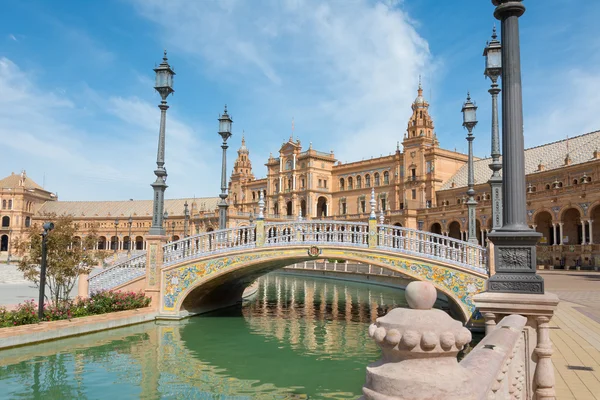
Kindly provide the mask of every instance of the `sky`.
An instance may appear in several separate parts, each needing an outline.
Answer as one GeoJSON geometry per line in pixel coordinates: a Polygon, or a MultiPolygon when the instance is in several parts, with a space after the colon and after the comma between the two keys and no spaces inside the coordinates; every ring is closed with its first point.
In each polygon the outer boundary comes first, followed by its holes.
{"type": "MultiPolygon", "coordinates": [[[[152,198],[160,113],[158,95],[153,89],[155,65],[160,64],[164,48],[176,73],[173,94],[168,99],[166,139],[167,198],[216,196],[220,191],[221,152],[217,118],[226,104],[234,122],[228,157],[229,173],[244,133],[256,177],[265,177],[268,153],[277,154],[281,144],[294,134],[306,150],[311,142],[315,149],[326,152],[333,150],[338,160],[348,162],[389,154],[403,138],[420,77],[441,146],[465,152],[467,148],[460,110],[469,90],[478,107],[474,146],[476,156],[484,157],[490,154],[491,97],[488,93],[490,82],[483,76],[483,51],[495,23],[491,1],[477,0],[442,1],[438,0],[150,0],[58,1],[30,0],[5,2],[0,17],[0,173],[2,177],[25,170],[28,176],[63,200],[119,200],[152,198]]],[[[600,129],[600,24],[600,2],[585,0],[525,0],[526,12],[520,19],[525,144],[530,147],[600,129]]]]}

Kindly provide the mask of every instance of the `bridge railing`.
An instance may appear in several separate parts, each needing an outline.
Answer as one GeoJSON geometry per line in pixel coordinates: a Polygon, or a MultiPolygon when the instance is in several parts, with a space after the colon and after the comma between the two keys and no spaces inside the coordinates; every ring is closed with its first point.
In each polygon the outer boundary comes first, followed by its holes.
{"type": "Polygon", "coordinates": [[[224,252],[238,249],[251,248],[256,246],[256,226],[245,226],[204,233],[192,236],[168,243],[163,247],[163,265],[166,266],[179,262],[196,258],[206,255],[224,252]]]}
{"type": "Polygon", "coordinates": [[[145,274],[146,270],[146,253],[142,254],[121,262],[120,262],[93,275],[88,278],[89,290],[90,293],[112,289],[120,285],[128,282],[145,274]]]}
{"type": "Polygon", "coordinates": [[[447,262],[467,268],[480,273],[487,273],[487,266],[486,249],[480,246],[441,235],[402,227],[387,225],[378,226],[377,247],[414,255],[425,256],[430,259],[434,259],[447,262]]]}
{"type": "Polygon", "coordinates": [[[291,223],[286,222],[265,224],[265,246],[273,246],[289,244],[317,244],[325,242],[330,242],[345,246],[368,247],[369,228],[367,223],[357,222],[327,221],[308,221],[298,222],[291,223]]]}

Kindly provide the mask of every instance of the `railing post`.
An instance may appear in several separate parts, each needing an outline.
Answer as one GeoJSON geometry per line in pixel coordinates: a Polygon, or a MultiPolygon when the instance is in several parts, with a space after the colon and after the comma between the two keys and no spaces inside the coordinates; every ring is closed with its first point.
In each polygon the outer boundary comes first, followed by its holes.
{"type": "Polygon", "coordinates": [[[260,219],[256,221],[256,247],[260,247],[264,246],[265,242],[265,224],[264,220],[260,219]]]}
{"type": "Polygon", "coordinates": [[[151,302],[150,306],[155,309],[159,308],[161,284],[161,272],[163,261],[164,246],[167,241],[167,236],[161,235],[146,235],[147,247],[146,266],[145,289],[145,295],[151,298],[151,302]]]}

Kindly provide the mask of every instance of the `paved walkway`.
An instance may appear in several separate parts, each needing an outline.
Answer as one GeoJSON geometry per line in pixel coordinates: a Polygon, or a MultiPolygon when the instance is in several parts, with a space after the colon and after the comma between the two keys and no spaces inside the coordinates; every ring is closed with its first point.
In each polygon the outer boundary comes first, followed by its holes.
{"type": "Polygon", "coordinates": [[[557,294],[561,300],[556,313],[551,322],[551,337],[555,351],[552,358],[555,368],[557,399],[564,400],[575,399],[579,400],[600,399],[600,273],[572,271],[545,271],[541,273],[544,277],[547,291],[557,294]]]}

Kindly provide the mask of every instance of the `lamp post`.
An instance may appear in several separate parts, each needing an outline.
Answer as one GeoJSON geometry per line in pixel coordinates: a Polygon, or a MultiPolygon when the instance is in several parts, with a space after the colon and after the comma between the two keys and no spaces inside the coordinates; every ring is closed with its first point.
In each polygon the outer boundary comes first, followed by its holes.
{"type": "Polygon", "coordinates": [[[184,237],[188,237],[189,223],[190,216],[187,200],[184,204],[184,237]]]}
{"type": "Polygon", "coordinates": [[[176,222],[174,221],[173,220],[171,224],[172,230],[172,240],[175,241],[174,237],[175,235],[175,230],[176,222]]]}
{"type": "Polygon", "coordinates": [[[472,143],[474,139],[472,132],[473,128],[477,125],[476,113],[477,107],[471,100],[469,93],[467,99],[462,108],[463,118],[463,126],[468,130],[468,134],[466,138],[468,142],[468,189],[466,193],[468,195],[468,199],[466,203],[468,208],[468,243],[478,244],[476,230],[476,208],[477,202],[474,197],[474,176],[473,153],[472,143]]]}
{"type": "Polygon", "coordinates": [[[492,230],[499,229],[502,225],[502,178],[499,172],[502,168],[500,145],[498,115],[498,95],[501,91],[497,83],[498,79],[502,73],[502,47],[500,41],[497,40],[496,29],[494,25],[492,39],[485,48],[483,54],[486,60],[484,75],[492,80],[491,88],[487,91],[491,94],[492,100],[492,115],[491,138],[491,151],[492,163],[488,165],[492,171],[492,175],[488,181],[491,189],[492,199],[492,230]]]}
{"type": "Polygon", "coordinates": [[[222,148],[222,163],[221,186],[221,193],[219,196],[221,200],[218,205],[219,209],[219,229],[226,229],[226,220],[228,204],[227,205],[226,167],[226,151],[228,147],[227,141],[232,135],[231,130],[232,122],[233,122],[227,112],[227,106],[225,105],[224,113],[219,118],[219,134],[223,141],[221,148],[222,148]]]}
{"type": "Polygon", "coordinates": [[[167,187],[166,182],[167,172],[164,167],[165,159],[165,134],[166,112],[169,107],[166,100],[169,95],[174,92],[173,87],[173,77],[175,74],[168,63],[165,49],[164,53],[163,62],[154,70],[156,74],[155,89],[160,95],[162,100],[159,106],[161,112],[157,158],[157,168],[154,172],[156,176],[155,182],[151,185],[154,191],[153,204],[153,212],[152,225],[149,232],[152,235],[164,235],[165,231],[163,227],[164,192],[167,187]]]}
{"type": "Polygon", "coordinates": [[[536,274],[536,243],[542,235],[530,229],[527,223],[526,206],[526,191],[524,161],[524,145],[519,33],[519,25],[518,18],[526,11],[521,0],[491,0],[496,7],[494,16],[501,21],[502,93],[502,143],[503,157],[502,161],[503,179],[503,226],[487,235],[494,246],[494,251],[496,274],[492,275],[488,282],[488,291],[493,292],[526,293],[544,294],[544,282],[542,277],[536,274]]]}
{"type": "Polygon", "coordinates": [[[54,224],[51,222],[47,222],[43,224],[42,243],[42,249],[40,271],[40,288],[38,310],[38,319],[42,321],[44,314],[45,287],[46,281],[47,257],[47,237],[50,231],[54,229],[54,224]]]}
{"type": "Polygon", "coordinates": [[[114,251],[115,255],[117,253],[118,245],[118,226],[119,222],[118,218],[114,220],[115,232],[115,238],[114,247],[114,251]]]}
{"type": "Polygon", "coordinates": [[[128,220],[128,229],[129,227],[128,236],[128,245],[127,252],[128,250],[128,255],[129,257],[131,253],[132,241],[131,234],[133,218],[130,216],[128,220]]]}

